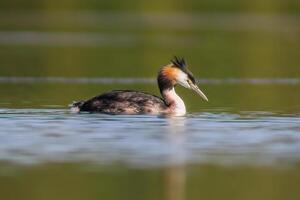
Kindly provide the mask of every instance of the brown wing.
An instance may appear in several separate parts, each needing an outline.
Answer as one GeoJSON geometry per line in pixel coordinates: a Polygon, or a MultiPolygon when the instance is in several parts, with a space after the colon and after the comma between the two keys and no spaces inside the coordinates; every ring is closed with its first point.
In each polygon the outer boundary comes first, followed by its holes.
{"type": "Polygon", "coordinates": [[[139,113],[158,113],[165,109],[166,105],[162,98],[147,93],[135,91],[127,90],[117,90],[109,92],[92,98],[84,102],[80,107],[80,111],[98,112],[109,113],[115,113],[117,114],[122,113],[130,114],[139,113]]]}

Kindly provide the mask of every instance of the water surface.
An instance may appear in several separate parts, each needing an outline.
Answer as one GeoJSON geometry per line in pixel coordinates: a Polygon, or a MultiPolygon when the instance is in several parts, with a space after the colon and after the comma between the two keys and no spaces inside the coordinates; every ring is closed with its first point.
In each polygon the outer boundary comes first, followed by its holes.
{"type": "Polygon", "coordinates": [[[138,115],[138,116],[121,115],[121,116],[98,114],[74,114],[67,110],[43,109],[0,109],[0,123],[4,125],[0,127],[1,146],[0,160],[13,162],[21,164],[36,164],[45,162],[86,161],[101,164],[112,164],[120,162],[133,167],[142,167],[163,166],[175,164],[200,164],[205,163],[238,165],[242,164],[253,165],[282,165],[297,164],[300,160],[300,119],[298,115],[277,115],[270,113],[246,112],[238,114],[233,114],[224,112],[212,113],[206,112],[189,114],[184,117],[167,117],[138,115]]]}
{"type": "Polygon", "coordinates": [[[172,117],[137,115],[113,115],[81,113],[72,113],[66,105],[74,100],[84,99],[111,89],[136,89],[158,94],[158,90],[154,79],[141,78],[137,79],[127,78],[120,79],[104,78],[34,78],[2,77],[0,86],[1,90],[0,111],[0,186],[1,198],[10,199],[80,199],[84,198],[97,199],[101,198],[110,199],[199,199],[199,197],[217,199],[242,199],[245,195],[254,199],[297,199],[299,195],[297,184],[300,180],[300,120],[299,93],[293,92],[299,90],[299,79],[201,79],[197,81],[209,97],[210,102],[206,103],[190,91],[180,88],[176,89],[186,102],[188,113],[185,117],[172,117]],[[259,194],[263,189],[264,195],[259,194]]]}

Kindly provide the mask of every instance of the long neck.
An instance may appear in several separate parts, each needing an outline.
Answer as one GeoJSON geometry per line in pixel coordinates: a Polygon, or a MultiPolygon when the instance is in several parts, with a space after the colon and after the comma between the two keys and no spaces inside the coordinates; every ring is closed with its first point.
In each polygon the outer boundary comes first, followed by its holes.
{"type": "Polygon", "coordinates": [[[174,81],[167,79],[164,77],[158,76],[158,83],[161,94],[165,101],[167,108],[166,112],[172,114],[180,116],[180,115],[184,115],[186,112],[186,110],[185,105],[183,101],[176,93],[174,87],[174,81]]]}
{"type": "Polygon", "coordinates": [[[183,101],[177,94],[175,91],[174,87],[170,88],[172,89],[163,90],[162,93],[162,95],[168,107],[168,112],[179,116],[181,115],[185,115],[186,113],[186,109],[185,105],[183,101]]]}

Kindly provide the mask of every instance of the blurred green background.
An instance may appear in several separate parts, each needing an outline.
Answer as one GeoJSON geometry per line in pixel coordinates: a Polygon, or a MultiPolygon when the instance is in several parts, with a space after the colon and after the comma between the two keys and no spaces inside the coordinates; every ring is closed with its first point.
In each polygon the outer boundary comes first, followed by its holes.
{"type": "Polygon", "coordinates": [[[174,55],[185,56],[192,70],[200,78],[245,77],[300,77],[300,15],[300,2],[293,0],[272,0],[260,1],[233,0],[147,1],[122,1],[118,0],[106,1],[89,0],[85,1],[71,0],[52,1],[46,0],[36,0],[24,1],[19,0],[9,1],[0,1],[0,76],[43,76],[84,77],[155,77],[158,67],[166,64],[174,55]]]}
{"type": "MultiPolygon", "coordinates": [[[[185,57],[196,78],[212,79],[245,78],[279,78],[296,79],[296,84],[288,81],[283,84],[251,84],[247,83],[235,84],[222,83],[202,85],[202,89],[210,99],[210,104],[200,104],[199,98],[190,92],[178,89],[185,99],[189,111],[200,111],[204,108],[210,109],[229,108],[236,111],[245,110],[253,110],[276,111],[296,113],[300,111],[299,104],[300,94],[292,91],[299,91],[300,63],[300,2],[293,0],[274,0],[260,1],[233,0],[147,1],[123,1],[119,0],[105,1],[88,0],[84,1],[72,0],[51,1],[47,0],[13,1],[0,1],[0,77],[88,77],[134,77],[155,78],[158,69],[165,64],[175,55],[185,57]]],[[[28,84],[7,82],[2,80],[0,86],[2,91],[0,105],[4,107],[64,107],[73,100],[85,99],[111,89],[132,89],[143,90],[158,94],[156,84],[114,84],[106,85],[88,84],[36,83],[28,84]]]]}
{"type": "MultiPolygon", "coordinates": [[[[197,78],[220,81],[216,83],[203,82],[200,86],[210,99],[209,103],[205,103],[197,96],[191,92],[181,88],[177,90],[186,102],[188,112],[214,112],[269,111],[275,113],[300,114],[300,0],[191,0],[185,1],[173,0],[157,1],[135,0],[131,1],[113,0],[62,0],[58,1],[44,0],[0,0],[0,108],[67,108],[68,104],[74,100],[85,99],[105,91],[115,89],[136,89],[158,94],[158,90],[155,84],[132,83],[128,84],[116,84],[40,82],[13,81],[2,77],[56,77],[79,78],[114,77],[155,78],[158,68],[167,63],[175,55],[185,57],[192,71],[197,78]],[[228,82],[229,77],[239,80],[258,78],[272,80],[267,82],[255,83],[248,81],[228,82]],[[275,81],[283,78],[288,81],[275,81]]],[[[229,167],[205,165],[193,166],[173,166],[156,169],[131,169],[118,164],[103,168],[86,163],[78,163],[47,164],[16,168],[1,162],[0,167],[0,198],[5,200],[26,199],[142,199],[170,199],[174,200],[193,199],[271,199],[299,199],[299,166],[283,170],[270,167],[256,166],[252,167],[242,166],[229,167]]]]}
{"type": "Polygon", "coordinates": [[[101,199],[118,200],[122,199],[129,200],[151,200],[155,199],[160,200],[188,200],[211,199],[245,200],[249,199],[266,200],[299,199],[298,182],[300,179],[300,173],[298,169],[282,170],[279,169],[275,170],[269,167],[224,167],[207,165],[187,167],[180,166],[168,167],[161,169],[129,169],[125,170],[120,164],[110,168],[103,168],[91,165],[87,167],[86,164],[66,164],[48,164],[30,168],[9,170],[9,175],[0,178],[0,186],[1,196],[8,200],[20,199],[37,200],[41,199],[48,200],[64,200],[101,199]],[[18,172],[16,176],[12,175],[14,170],[18,172]]]}

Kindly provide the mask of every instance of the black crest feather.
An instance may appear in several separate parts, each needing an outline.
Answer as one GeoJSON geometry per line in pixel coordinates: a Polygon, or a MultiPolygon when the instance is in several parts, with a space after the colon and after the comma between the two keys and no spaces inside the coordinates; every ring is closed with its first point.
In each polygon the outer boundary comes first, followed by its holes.
{"type": "Polygon", "coordinates": [[[179,58],[175,56],[173,60],[171,60],[172,63],[179,68],[182,69],[186,68],[186,62],[184,58],[179,58]]]}
{"type": "Polygon", "coordinates": [[[189,79],[195,84],[196,82],[194,77],[192,73],[187,69],[187,65],[185,59],[183,58],[179,58],[175,56],[173,60],[171,60],[172,64],[173,64],[177,67],[179,68],[188,75],[189,79]]]}

